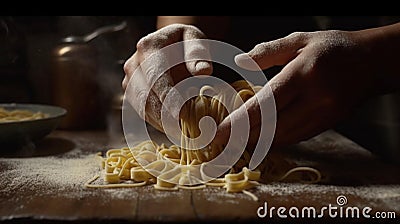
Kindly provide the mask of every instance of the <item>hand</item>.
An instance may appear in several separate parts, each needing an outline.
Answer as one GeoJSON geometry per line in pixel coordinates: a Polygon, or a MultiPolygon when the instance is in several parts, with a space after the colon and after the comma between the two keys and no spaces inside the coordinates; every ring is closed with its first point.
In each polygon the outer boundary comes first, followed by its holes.
{"type": "MultiPolygon", "coordinates": [[[[275,99],[277,114],[277,124],[272,147],[286,146],[309,138],[331,127],[349,113],[355,105],[359,103],[369,95],[377,91],[378,87],[374,86],[376,80],[375,71],[369,65],[370,61],[367,42],[354,32],[336,31],[320,31],[307,33],[294,33],[286,37],[272,41],[259,44],[246,55],[239,55],[234,59],[238,65],[247,69],[254,70],[248,60],[248,55],[258,64],[261,69],[266,69],[276,65],[284,65],[283,69],[274,77],[270,80],[264,88],[271,88],[275,99]]],[[[252,133],[248,146],[254,146],[258,138],[260,127],[260,109],[254,96],[235,111],[220,124],[218,128],[216,142],[226,142],[230,132],[231,117],[245,116],[246,109],[249,114],[252,133]]],[[[265,94],[269,91],[262,91],[258,94],[265,94]]]]}
{"type": "MultiPolygon", "coordinates": [[[[202,58],[209,57],[209,53],[206,47],[197,42],[184,43],[182,52],[178,52],[179,55],[174,55],[174,57],[180,57],[185,59],[186,63],[175,66],[160,76],[160,69],[165,67],[165,60],[158,60],[160,55],[154,58],[154,53],[159,53],[161,49],[167,46],[178,42],[205,38],[205,35],[197,28],[190,25],[176,24],[172,24],[146,36],[139,40],[137,44],[137,51],[125,62],[124,69],[126,75],[122,84],[123,88],[132,93],[130,99],[131,104],[141,117],[158,130],[163,131],[161,120],[161,113],[162,103],[170,89],[178,82],[186,78],[191,75],[210,75],[212,72],[212,63],[206,60],[196,61],[187,61],[194,57],[201,56],[202,58]],[[149,91],[152,81],[154,83],[147,98],[145,93],[149,91]],[[128,88],[128,82],[131,87],[128,88]]],[[[173,114],[172,116],[176,118],[179,114],[179,108],[169,108],[173,114]]]]}

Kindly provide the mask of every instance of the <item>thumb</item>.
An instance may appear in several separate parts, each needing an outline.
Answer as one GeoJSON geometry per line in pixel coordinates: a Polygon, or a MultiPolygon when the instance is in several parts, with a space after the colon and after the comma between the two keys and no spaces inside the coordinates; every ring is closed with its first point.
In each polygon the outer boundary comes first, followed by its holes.
{"type": "Polygon", "coordinates": [[[248,70],[255,71],[261,69],[266,69],[278,65],[282,65],[286,64],[298,55],[300,50],[305,46],[306,41],[307,37],[306,33],[293,33],[285,37],[271,41],[262,43],[255,46],[252,50],[247,53],[240,54],[235,56],[235,62],[238,66],[248,70]]]}
{"type": "Polygon", "coordinates": [[[243,127],[240,132],[247,131],[253,131],[259,127],[261,120],[261,116],[259,102],[259,97],[253,96],[238,108],[228,115],[218,126],[213,143],[221,145],[226,145],[230,138],[236,138],[240,139],[244,136],[239,132],[240,136],[231,136],[231,130],[232,126],[237,125],[242,118],[248,117],[249,125],[250,125],[249,130],[243,127]]]}

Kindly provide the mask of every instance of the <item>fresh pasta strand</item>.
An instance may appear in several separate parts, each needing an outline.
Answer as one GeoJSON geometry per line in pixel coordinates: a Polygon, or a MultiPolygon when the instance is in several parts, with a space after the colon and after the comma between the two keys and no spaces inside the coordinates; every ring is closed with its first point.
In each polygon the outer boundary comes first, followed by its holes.
{"type": "MultiPolygon", "coordinates": [[[[218,91],[210,86],[201,87],[199,96],[191,99],[184,104],[180,114],[181,142],[181,147],[175,145],[167,146],[163,144],[159,145],[151,140],[145,141],[132,148],[109,149],[101,161],[105,184],[93,184],[100,176],[96,176],[85,183],[85,187],[92,188],[137,187],[152,184],[156,190],[202,189],[206,187],[218,187],[225,188],[228,193],[241,192],[258,201],[257,196],[247,190],[259,185],[261,174],[260,170],[249,170],[247,166],[252,154],[246,150],[228,174],[205,182],[200,180],[207,176],[201,168],[197,170],[197,166],[210,161],[220,154],[224,150],[222,145],[211,144],[201,149],[194,149],[194,145],[187,140],[198,137],[201,133],[198,125],[201,118],[205,116],[213,117],[217,125],[229,114],[223,103],[226,103],[235,108],[256,94],[261,88],[241,79],[231,85],[238,92],[233,98],[225,95],[223,90],[218,91]],[[203,95],[205,91],[213,93],[212,97],[203,95]]],[[[307,172],[315,174],[315,178],[310,181],[297,181],[309,183],[315,183],[321,181],[321,175],[319,171],[310,167],[296,167],[286,172],[278,181],[283,181],[296,172],[307,172]]],[[[259,167],[266,166],[262,163],[259,167]]]]}
{"type": "Polygon", "coordinates": [[[128,183],[122,184],[116,184],[98,185],[93,185],[92,183],[97,180],[100,176],[101,175],[95,175],[94,177],[90,179],[85,183],[85,187],[90,188],[114,188],[137,187],[146,185],[146,182],[142,182],[131,184],[126,184],[128,183]]]}
{"type": "Polygon", "coordinates": [[[250,196],[254,201],[258,201],[258,197],[254,194],[250,192],[247,190],[242,190],[243,194],[244,192],[245,194],[250,196]]]}
{"type": "Polygon", "coordinates": [[[281,177],[279,181],[283,181],[287,178],[292,174],[296,172],[308,173],[307,172],[314,174],[312,175],[315,175],[315,178],[310,180],[298,179],[297,180],[304,183],[317,183],[321,181],[321,175],[320,171],[316,170],[315,168],[309,167],[304,167],[300,166],[302,167],[297,167],[293,168],[288,171],[281,177]]]}

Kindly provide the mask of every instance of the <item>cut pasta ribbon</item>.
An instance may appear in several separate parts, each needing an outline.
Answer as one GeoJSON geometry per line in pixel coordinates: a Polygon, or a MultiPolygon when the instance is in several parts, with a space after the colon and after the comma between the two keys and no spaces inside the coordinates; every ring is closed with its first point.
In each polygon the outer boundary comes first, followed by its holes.
{"type": "MultiPolygon", "coordinates": [[[[201,177],[208,176],[203,173],[202,169],[194,169],[195,165],[202,165],[218,156],[224,150],[222,145],[211,144],[202,149],[192,150],[188,150],[194,148],[187,139],[182,137],[181,142],[182,148],[175,145],[168,147],[164,144],[159,145],[151,140],[145,141],[132,148],[111,149],[106,152],[105,158],[102,158],[101,162],[104,173],[104,181],[108,184],[92,184],[99,178],[99,174],[89,181],[84,186],[91,188],[136,187],[150,184],[154,184],[155,189],[160,190],[201,189],[208,186],[225,188],[228,193],[242,192],[248,195],[254,200],[258,200],[257,196],[250,192],[249,189],[253,188],[259,184],[261,173],[259,170],[249,170],[247,167],[250,161],[251,156],[249,151],[245,150],[244,152],[228,174],[210,181],[202,181],[201,177]]],[[[200,134],[200,130],[198,126],[200,119],[205,116],[211,116],[218,125],[228,114],[227,110],[221,102],[228,101],[233,108],[239,107],[241,102],[246,101],[262,88],[259,86],[254,86],[247,81],[241,80],[232,84],[232,87],[237,91],[237,95],[232,97],[226,96],[210,86],[204,86],[200,91],[200,95],[187,101],[181,111],[180,120],[182,135],[191,138],[197,138],[200,134]],[[215,93],[213,97],[203,95],[205,91],[215,93]]],[[[309,167],[297,167],[290,170],[280,178],[281,181],[295,177],[294,173],[299,173],[306,172],[314,174],[314,179],[307,179],[306,183],[313,183],[318,182],[321,178],[319,171],[309,167]]],[[[259,168],[265,166],[262,163],[259,168]]]]}

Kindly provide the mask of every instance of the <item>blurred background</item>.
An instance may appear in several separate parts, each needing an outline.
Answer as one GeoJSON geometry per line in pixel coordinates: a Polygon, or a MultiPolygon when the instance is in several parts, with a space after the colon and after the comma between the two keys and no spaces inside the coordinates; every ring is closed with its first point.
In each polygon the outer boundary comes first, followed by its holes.
{"type": "MultiPolygon", "coordinates": [[[[121,84],[124,75],[122,67],[125,60],[135,52],[135,44],[143,36],[155,30],[157,17],[151,16],[2,16],[0,20],[0,103],[31,103],[50,104],[65,107],[69,113],[60,126],[61,129],[107,129],[112,133],[120,123],[119,117],[113,116],[119,113],[120,97],[122,93],[121,84]],[[87,43],[65,39],[71,36],[83,36],[91,33],[97,29],[111,26],[119,28],[106,33],[101,34],[87,43]]],[[[339,16],[283,17],[231,17],[231,27],[225,27],[227,34],[224,40],[246,52],[258,43],[282,37],[296,31],[311,31],[329,29],[354,30],[375,27],[400,21],[400,17],[392,16],[339,16]]],[[[353,115],[336,126],[336,130],[364,147],[389,160],[399,161],[400,153],[400,98],[398,92],[373,98],[359,107],[353,115]]],[[[271,77],[281,69],[277,67],[267,70],[266,74],[271,77]]]]}

